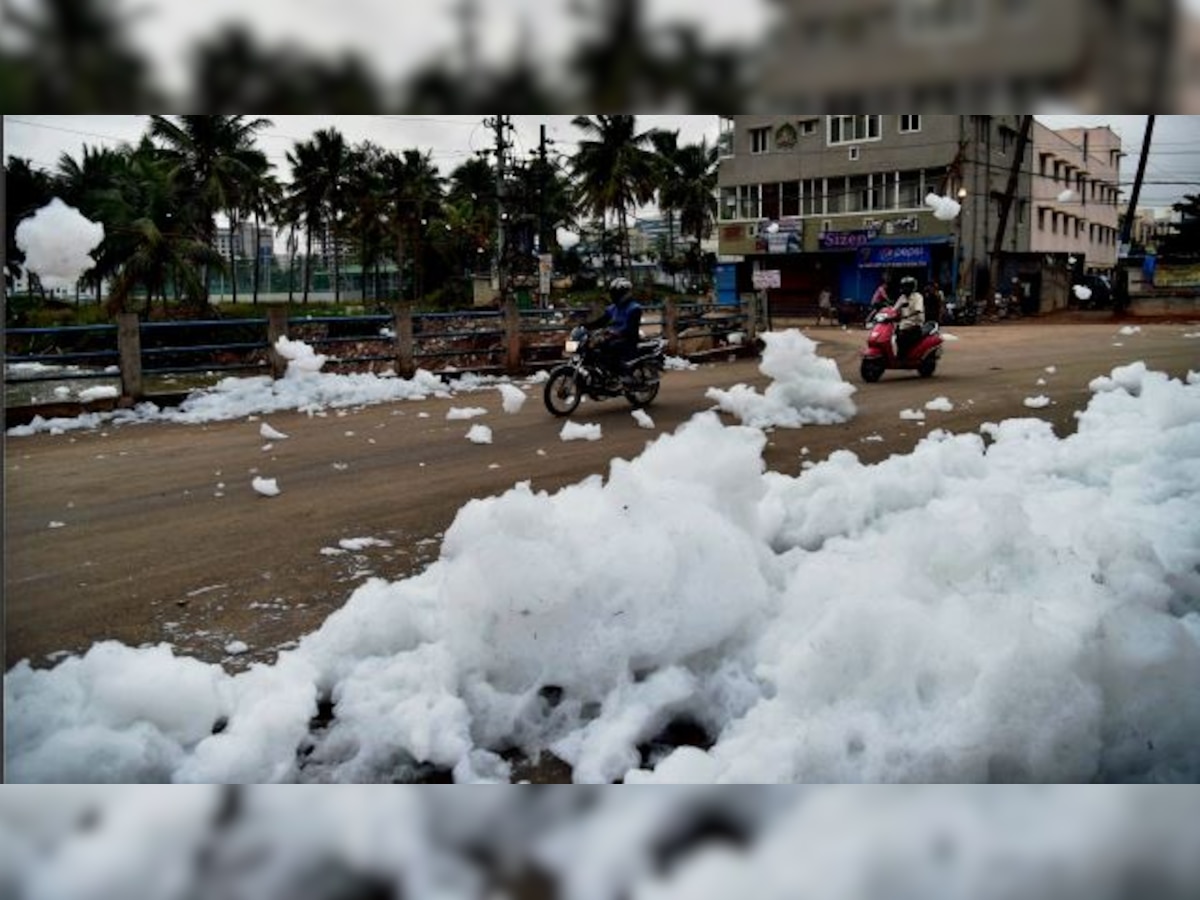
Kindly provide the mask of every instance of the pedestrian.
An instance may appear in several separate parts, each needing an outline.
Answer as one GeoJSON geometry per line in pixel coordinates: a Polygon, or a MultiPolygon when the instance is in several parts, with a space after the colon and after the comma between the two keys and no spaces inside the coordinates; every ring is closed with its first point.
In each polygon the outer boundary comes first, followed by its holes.
{"type": "Polygon", "coordinates": [[[832,295],[830,290],[826,287],[821,290],[818,299],[818,303],[817,316],[815,325],[819,326],[823,319],[827,319],[830,325],[836,324],[833,314],[832,305],[832,295]]]}

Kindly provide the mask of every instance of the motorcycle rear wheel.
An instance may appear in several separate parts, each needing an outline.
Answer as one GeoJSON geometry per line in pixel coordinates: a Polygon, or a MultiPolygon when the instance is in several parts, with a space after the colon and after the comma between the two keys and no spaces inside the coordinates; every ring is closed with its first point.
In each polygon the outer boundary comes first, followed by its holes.
{"type": "Polygon", "coordinates": [[[884,373],[886,366],[882,359],[875,357],[869,357],[862,360],[860,367],[860,374],[863,380],[868,383],[874,383],[879,381],[884,373]]]}
{"type": "Polygon", "coordinates": [[[923,378],[929,378],[935,373],[938,361],[935,356],[929,356],[922,360],[917,369],[919,375],[923,378]]]}
{"type": "Polygon", "coordinates": [[[548,411],[558,417],[568,416],[578,408],[583,396],[583,389],[576,371],[569,367],[554,369],[545,385],[543,395],[544,402],[548,411]]]}
{"type": "Polygon", "coordinates": [[[641,409],[649,405],[656,398],[660,387],[659,374],[652,365],[645,364],[634,370],[633,375],[640,387],[624,392],[625,397],[634,409],[641,409]]]}

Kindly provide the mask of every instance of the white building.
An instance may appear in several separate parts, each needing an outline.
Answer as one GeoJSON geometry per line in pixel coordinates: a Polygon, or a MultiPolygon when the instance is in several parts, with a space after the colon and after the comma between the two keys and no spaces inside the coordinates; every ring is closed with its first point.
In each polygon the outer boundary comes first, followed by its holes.
{"type": "MultiPolygon", "coordinates": [[[[228,259],[231,254],[231,242],[234,257],[238,259],[253,259],[256,240],[256,229],[254,221],[242,223],[235,232],[228,227],[218,226],[214,246],[223,259],[228,259]]],[[[274,254],[274,226],[264,222],[259,225],[257,239],[258,255],[262,263],[269,264],[274,254]]]]}
{"type": "Polygon", "coordinates": [[[1032,201],[1034,209],[1031,250],[1037,253],[1072,255],[1080,259],[1088,271],[1102,271],[1114,268],[1118,255],[1120,203],[1119,170],[1123,153],[1119,136],[1110,127],[1051,129],[1035,120],[1032,133],[1033,157],[1032,201]]]}

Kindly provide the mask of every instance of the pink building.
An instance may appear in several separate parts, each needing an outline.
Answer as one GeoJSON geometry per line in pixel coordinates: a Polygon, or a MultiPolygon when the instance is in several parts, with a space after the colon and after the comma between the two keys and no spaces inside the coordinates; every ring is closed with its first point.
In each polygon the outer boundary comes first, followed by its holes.
{"type": "Polygon", "coordinates": [[[1122,151],[1120,138],[1108,126],[1053,130],[1035,120],[1033,125],[1032,186],[1033,219],[1031,233],[1031,252],[1075,256],[1086,271],[1107,271],[1115,266],[1118,253],[1120,202],[1119,174],[1122,151]]]}

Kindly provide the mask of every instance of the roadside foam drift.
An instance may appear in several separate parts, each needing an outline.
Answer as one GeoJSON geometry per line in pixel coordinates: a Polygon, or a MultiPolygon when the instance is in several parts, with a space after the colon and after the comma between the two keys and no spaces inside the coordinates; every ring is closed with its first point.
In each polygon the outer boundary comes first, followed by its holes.
{"type": "Polygon", "coordinates": [[[414,579],[366,582],[316,631],[274,663],[234,675],[158,648],[134,649],[107,642],[44,671],[20,662],[4,679],[10,780],[383,781],[414,776],[425,763],[464,782],[504,780],[511,774],[501,752],[551,750],[572,766],[576,781],[750,782],[1195,780],[1200,777],[1200,523],[1200,388],[1130,365],[1096,381],[1077,433],[1062,440],[1041,420],[1017,419],[987,427],[986,436],[931,434],[910,453],[869,466],[842,450],[798,477],[763,471],[764,434],[705,413],[608,472],[550,495],[525,486],[464,506],[446,533],[439,560],[414,579]],[[643,747],[680,720],[703,729],[713,745],[644,758],[643,747]],[[321,698],[333,706],[328,728],[309,730],[321,698]]]}
{"type": "Polygon", "coordinates": [[[856,414],[856,407],[851,398],[857,388],[842,379],[836,362],[818,356],[816,343],[797,330],[762,334],[765,345],[760,371],[773,380],[762,395],[749,385],[739,384],[726,391],[710,387],[705,396],[715,401],[720,409],[735,416],[746,425],[760,428],[775,427],[798,428],[808,424],[835,424],[847,421],[856,414]]]}

